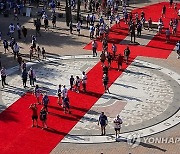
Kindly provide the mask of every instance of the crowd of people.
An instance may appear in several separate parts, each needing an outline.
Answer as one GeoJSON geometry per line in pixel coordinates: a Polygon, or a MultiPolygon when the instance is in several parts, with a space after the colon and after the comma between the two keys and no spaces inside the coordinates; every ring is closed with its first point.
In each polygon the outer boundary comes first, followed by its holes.
{"type": "MultiPolygon", "coordinates": [[[[147,29],[152,30],[153,26],[153,22],[151,18],[147,20],[144,12],[142,11],[139,15],[136,11],[136,14],[128,13],[127,8],[129,4],[129,0],[122,0],[122,21],[119,12],[120,0],[111,1],[113,0],[102,1],[102,6],[98,1],[90,0],[91,1],[84,0],[84,6],[85,10],[89,11],[86,17],[86,25],[89,30],[89,36],[92,40],[92,51],[94,57],[98,55],[97,52],[98,45],[97,40],[100,40],[102,44],[102,52],[100,56],[100,60],[102,63],[102,70],[103,74],[102,79],[102,83],[104,87],[104,91],[110,93],[108,86],[109,80],[109,69],[111,69],[111,65],[112,61],[117,61],[117,70],[121,72],[123,61],[127,64],[129,63],[130,50],[129,46],[125,47],[124,54],[117,54],[118,49],[115,43],[112,44],[111,49],[108,49],[109,37],[108,39],[109,32],[111,25],[115,22],[117,27],[121,27],[121,22],[125,22],[129,27],[129,33],[131,37],[131,42],[136,44],[136,36],[140,37],[143,29],[147,22],[147,29]],[[108,65],[105,64],[107,60],[108,65]]],[[[19,67],[21,71],[21,75],[22,79],[23,87],[26,88],[28,79],[29,78],[31,88],[35,86],[34,93],[38,103],[31,104],[29,108],[32,110],[32,126],[34,127],[36,121],[36,126],[38,126],[38,116],[42,122],[42,129],[47,128],[48,105],[50,101],[48,94],[41,89],[37,84],[35,87],[36,76],[35,70],[31,67],[27,70],[26,64],[22,57],[20,53],[20,47],[16,40],[14,34],[17,30],[17,38],[22,39],[26,42],[28,31],[26,27],[22,26],[18,22],[15,26],[12,22],[8,28],[8,36],[10,37],[10,41],[3,39],[4,53],[10,52],[9,47],[10,47],[14,56],[14,59],[18,61],[19,67]],[[43,105],[43,106],[39,114],[38,112],[38,108],[37,104],[43,105]]],[[[31,35],[31,44],[29,50],[29,56],[30,62],[35,55],[37,55],[37,59],[40,60],[40,55],[44,60],[46,57],[46,52],[44,47],[37,46],[37,35],[41,36],[40,27],[41,29],[41,19],[43,20],[45,31],[49,31],[49,18],[44,7],[40,13],[40,18],[33,22],[36,30],[36,35],[31,35]]],[[[169,27],[163,31],[164,25],[163,18],[166,18],[166,14],[167,10],[166,6],[163,6],[162,11],[162,16],[158,22],[158,31],[160,36],[165,31],[166,38],[166,42],[169,43],[170,41],[170,35],[177,36],[178,18],[170,19],[169,23],[169,27]]],[[[72,74],[69,80],[70,84],[70,90],[80,93],[82,91],[87,93],[87,82],[88,78],[85,72],[82,72],[82,77],[76,76],[75,79],[72,74]],[[82,90],[80,89],[82,84],[82,90]]],[[[65,113],[70,113],[70,101],[68,95],[68,90],[65,85],[59,85],[57,90],[58,104],[63,107],[65,113]]],[[[107,116],[102,112],[97,123],[101,125],[102,136],[106,134],[105,128],[108,123],[107,116]]],[[[49,5],[52,10],[51,21],[52,19],[52,27],[56,29],[56,20],[57,16],[55,10],[59,3],[52,1],[49,5]]],[[[120,116],[118,115],[114,121],[114,126],[116,134],[116,138],[120,137],[119,136],[120,130],[122,123],[120,116]]],[[[1,69],[1,79],[3,88],[7,85],[6,78],[7,75],[6,70],[3,66],[1,69]]],[[[81,33],[81,29],[83,22],[83,18],[80,18],[77,22],[76,27],[78,35],[82,34],[81,33]]],[[[14,20],[19,20],[18,14],[21,12],[21,8],[15,5],[14,12],[14,20]]],[[[180,12],[177,7],[177,3],[171,4],[170,0],[171,7],[174,7],[174,11],[180,16],[180,12]]],[[[180,58],[180,42],[178,41],[176,45],[177,50],[178,58],[180,58]]],[[[73,32],[73,24],[71,20],[69,28],[71,35],[73,32]]],[[[71,1],[72,8],[76,8],[76,0],[71,1]]],[[[3,2],[3,7],[0,8],[3,12],[6,6],[3,2]]],[[[0,33],[0,38],[2,38],[2,33],[0,33]]],[[[43,5],[46,6],[46,3],[43,5]]]]}

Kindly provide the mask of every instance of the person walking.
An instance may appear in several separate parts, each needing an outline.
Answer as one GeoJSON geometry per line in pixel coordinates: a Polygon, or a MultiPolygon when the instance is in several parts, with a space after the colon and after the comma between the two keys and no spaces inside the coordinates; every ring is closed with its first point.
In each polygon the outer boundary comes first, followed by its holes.
{"type": "Polygon", "coordinates": [[[119,72],[122,68],[123,58],[124,57],[120,55],[122,54],[119,54],[117,60],[118,70],[119,72]]]}
{"type": "Polygon", "coordinates": [[[93,56],[93,57],[97,56],[97,50],[96,52],[97,48],[98,45],[95,39],[94,41],[93,39],[92,44],[93,56]]]}
{"type": "Polygon", "coordinates": [[[46,59],[46,52],[43,46],[42,49],[42,53],[43,59],[46,59]]]}
{"type": "Polygon", "coordinates": [[[22,33],[24,38],[24,42],[26,42],[27,32],[27,30],[24,25],[22,28],[22,33]]]}
{"type": "Polygon", "coordinates": [[[9,85],[6,83],[6,79],[7,73],[6,75],[6,70],[3,66],[1,70],[0,73],[1,71],[1,77],[2,85],[3,89],[5,85],[9,85]]]}
{"type": "Polygon", "coordinates": [[[61,98],[62,92],[62,88],[61,83],[58,87],[57,92],[58,99],[57,103],[60,105],[61,98]]]}
{"type": "Polygon", "coordinates": [[[79,76],[76,76],[75,86],[76,88],[75,90],[78,94],[80,91],[80,81],[81,83],[79,76]]]}
{"type": "Polygon", "coordinates": [[[162,17],[164,17],[165,19],[166,15],[166,6],[164,5],[162,9],[162,17]]]}
{"type": "Polygon", "coordinates": [[[106,92],[110,93],[108,86],[109,79],[108,74],[104,74],[103,77],[102,81],[103,79],[104,90],[105,88],[105,94],[106,92]]]}
{"type": "Polygon", "coordinates": [[[108,121],[107,116],[103,113],[105,112],[102,112],[99,117],[98,122],[98,126],[100,123],[101,127],[101,135],[105,135],[106,133],[106,127],[108,123],[108,121]]]}
{"type": "Polygon", "coordinates": [[[82,80],[83,92],[86,92],[87,78],[87,76],[84,70],[82,73],[82,80]]]}
{"type": "Polygon", "coordinates": [[[104,53],[103,50],[100,56],[100,61],[102,62],[102,66],[104,66],[104,63],[106,59],[105,51],[104,53]]]}
{"type": "Polygon", "coordinates": [[[42,107],[41,111],[40,112],[40,119],[42,122],[42,129],[48,128],[47,125],[47,112],[45,108],[46,107],[42,107]]]}
{"type": "Polygon", "coordinates": [[[41,50],[39,46],[37,46],[37,52],[38,60],[40,60],[41,50]]]}
{"type": "Polygon", "coordinates": [[[108,75],[108,68],[105,64],[103,67],[103,75],[106,74],[108,75]]]}
{"type": "Polygon", "coordinates": [[[63,86],[62,95],[62,100],[67,97],[68,91],[65,85],[63,86]]]}
{"type": "Polygon", "coordinates": [[[12,22],[9,26],[9,33],[11,39],[14,35],[15,27],[13,23],[12,22]]]}
{"type": "Polygon", "coordinates": [[[19,53],[20,48],[18,44],[16,42],[13,47],[14,61],[19,53]]]}
{"type": "Polygon", "coordinates": [[[79,20],[78,23],[76,25],[77,30],[78,34],[79,37],[80,34],[81,24],[79,20]]]}
{"type": "Polygon", "coordinates": [[[180,42],[179,40],[176,44],[177,57],[179,60],[180,56],[180,42]]]}
{"type": "Polygon", "coordinates": [[[63,103],[64,113],[70,113],[70,108],[69,97],[68,96],[64,98],[63,103]]]}
{"type": "Polygon", "coordinates": [[[138,20],[137,29],[137,36],[141,36],[142,26],[141,22],[139,21],[138,20]]]}
{"type": "Polygon", "coordinates": [[[26,70],[26,64],[24,60],[22,60],[21,69],[22,73],[25,68],[26,70]]]}
{"type": "Polygon", "coordinates": [[[75,79],[74,79],[73,75],[71,75],[70,80],[70,90],[73,90],[74,84],[75,79]]]}
{"type": "Polygon", "coordinates": [[[29,108],[32,110],[32,127],[34,127],[35,125],[34,126],[34,121],[36,121],[36,126],[37,128],[38,126],[38,112],[37,114],[38,109],[36,105],[36,103],[32,104],[31,104],[29,108]]]}
{"type": "Polygon", "coordinates": [[[45,93],[42,99],[42,104],[43,104],[46,111],[48,114],[48,106],[49,102],[50,102],[47,94],[45,93]]]}
{"type": "Polygon", "coordinates": [[[25,68],[22,73],[22,79],[24,88],[28,87],[26,85],[27,81],[28,73],[25,68]]]}
{"type": "Polygon", "coordinates": [[[28,73],[30,81],[30,85],[33,87],[34,87],[34,83],[36,80],[35,72],[33,68],[31,66],[30,69],[28,73]]]}
{"type": "Polygon", "coordinates": [[[16,27],[18,34],[18,39],[21,39],[21,26],[18,22],[16,27]]]}
{"type": "Polygon", "coordinates": [[[134,37],[134,42],[135,44],[135,24],[133,22],[130,26],[130,30],[131,38],[131,44],[133,41],[132,41],[134,37]]]}
{"type": "Polygon", "coordinates": [[[23,62],[22,56],[19,54],[18,53],[17,60],[17,61],[19,65],[19,70],[21,70],[22,60],[23,62]]]}
{"type": "Polygon", "coordinates": [[[33,55],[33,46],[31,46],[29,50],[29,56],[31,62],[33,55]]]}
{"type": "Polygon", "coordinates": [[[112,46],[113,58],[115,58],[116,57],[117,47],[113,42],[112,46]]]}
{"type": "Polygon", "coordinates": [[[118,114],[117,117],[114,119],[113,124],[114,122],[114,127],[116,139],[119,137],[121,126],[123,122],[122,121],[122,120],[118,114]]]}
{"type": "Polygon", "coordinates": [[[126,62],[127,65],[128,63],[130,53],[130,50],[128,46],[127,46],[125,50],[124,51],[124,55],[126,62]]]}
{"type": "Polygon", "coordinates": [[[70,34],[73,34],[73,27],[72,20],[69,25],[70,34]]]}
{"type": "Polygon", "coordinates": [[[169,0],[170,4],[170,8],[171,6],[172,8],[173,0],[169,0]]]}
{"type": "Polygon", "coordinates": [[[55,13],[53,13],[52,18],[52,23],[54,29],[56,26],[56,18],[57,18],[55,13]]]}
{"type": "Polygon", "coordinates": [[[165,32],[166,38],[166,43],[169,43],[170,41],[170,31],[168,27],[165,32]]]}
{"type": "Polygon", "coordinates": [[[153,19],[149,18],[148,23],[148,28],[149,32],[151,28],[152,31],[152,20],[153,19]]]}
{"type": "Polygon", "coordinates": [[[44,21],[44,25],[45,31],[49,30],[48,25],[49,22],[47,18],[45,18],[44,21]]]}
{"type": "Polygon", "coordinates": [[[40,104],[41,104],[40,99],[41,94],[41,90],[37,84],[34,90],[34,94],[37,100],[37,103],[40,104]]]}
{"type": "Polygon", "coordinates": [[[9,52],[8,46],[9,48],[8,41],[5,39],[3,42],[5,54],[6,54],[7,49],[9,52]]]}
{"type": "Polygon", "coordinates": [[[40,19],[37,19],[35,23],[36,31],[36,38],[38,34],[40,37],[41,35],[40,31],[41,23],[40,19]]]}
{"type": "Polygon", "coordinates": [[[108,64],[108,68],[112,67],[111,66],[112,59],[112,55],[108,52],[107,58],[108,64]]]}

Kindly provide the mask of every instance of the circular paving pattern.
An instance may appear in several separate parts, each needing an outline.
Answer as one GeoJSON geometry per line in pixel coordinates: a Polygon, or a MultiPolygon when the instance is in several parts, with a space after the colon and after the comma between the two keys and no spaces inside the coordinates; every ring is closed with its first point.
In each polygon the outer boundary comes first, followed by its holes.
{"type": "MultiPolygon", "coordinates": [[[[157,133],[167,129],[179,123],[180,114],[178,110],[179,106],[180,94],[179,96],[180,75],[172,71],[154,64],[138,60],[135,60],[115,82],[110,87],[111,94],[103,94],[101,97],[85,116],[79,121],[69,134],[64,139],[62,142],[83,143],[91,143],[114,142],[113,120],[117,114],[120,114],[123,120],[123,127],[121,136],[126,138],[131,133],[139,133],[142,137],[157,133]],[[104,111],[108,117],[109,123],[108,122],[107,132],[108,136],[99,137],[99,127],[97,123],[100,111],[104,111]]],[[[42,64],[34,64],[34,68],[37,76],[37,82],[40,86],[45,87],[49,95],[56,95],[57,85],[62,84],[69,85],[69,78],[71,74],[81,76],[82,70],[88,72],[98,61],[98,59],[87,55],[83,56],[74,56],[76,57],[66,56],[55,59],[52,58],[42,64]]],[[[21,76],[12,74],[8,82],[10,85],[2,90],[2,99],[5,106],[9,106],[25,92],[22,86],[21,76]]]]}

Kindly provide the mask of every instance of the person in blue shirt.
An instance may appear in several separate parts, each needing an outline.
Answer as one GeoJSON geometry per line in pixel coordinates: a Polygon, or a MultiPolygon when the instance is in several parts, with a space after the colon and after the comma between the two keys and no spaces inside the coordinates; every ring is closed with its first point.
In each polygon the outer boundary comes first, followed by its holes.
{"type": "Polygon", "coordinates": [[[105,130],[108,120],[107,122],[107,117],[104,113],[103,111],[99,117],[98,124],[99,125],[100,123],[101,127],[101,135],[105,135],[106,134],[106,130],[105,130]]]}

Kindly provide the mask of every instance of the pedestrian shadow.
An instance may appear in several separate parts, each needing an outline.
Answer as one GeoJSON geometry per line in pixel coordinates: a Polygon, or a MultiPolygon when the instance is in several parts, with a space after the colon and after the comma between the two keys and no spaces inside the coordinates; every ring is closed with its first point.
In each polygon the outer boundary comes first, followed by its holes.
{"type": "Polygon", "coordinates": [[[149,75],[141,72],[135,72],[127,69],[123,72],[129,73],[140,76],[153,77],[149,75]]]}
{"type": "Polygon", "coordinates": [[[119,138],[115,141],[120,142],[125,142],[129,144],[131,145],[129,146],[136,146],[134,147],[141,146],[142,146],[146,148],[159,150],[164,152],[168,151],[167,150],[154,145],[145,143],[143,142],[137,142],[136,139],[133,143],[131,138],[131,140],[130,140],[126,138],[119,138]]]}
{"type": "Polygon", "coordinates": [[[83,94],[85,95],[89,95],[97,98],[99,98],[103,95],[101,93],[97,93],[92,91],[87,91],[83,94]]]}
{"type": "Polygon", "coordinates": [[[77,121],[79,119],[68,116],[65,116],[51,112],[49,112],[49,115],[56,116],[56,117],[68,120],[73,121],[77,121]]]}
{"type": "Polygon", "coordinates": [[[145,66],[137,62],[133,63],[130,65],[142,68],[150,69],[155,70],[159,70],[159,69],[148,66],[145,66]]]}
{"type": "Polygon", "coordinates": [[[127,85],[114,82],[113,84],[116,85],[123,86],[121,87],[127,88],[138,89],[136,87],[127,85]]]}
{"type": "Polygon", "coordinates": [[[61,106],[57,107],[59,106],[54,106],[48,105],[48,108],[54,109],[59,111],[63,111],[63,108],[61,106]]]}
{"type": "Polygon", "coordinates": [[[73,140],[71,139],[75,140],[79,141],[80,140],[84,140],[82,141],[86,140],[78,136],[74,135],[67,134],[65,138],[69,139],[73,140]]]}
{"type": "Polygon", "coordinates": [[[60,131],[50,127],[47,128],[43,130],[45,130],[45,131],[56,134],[60,135],[65,136],[68,134],[64,132],[62,132],[60,131]]]}
{"type": "Polygon", "coordinates": [[[20,96],[25,95],[23,94],[29,90],[27,89],[25,89],[16,87],[9,85],[2,89],[3,92],[7,92],[12,94],[16,94],[20,96]]]}
{"type": "Polygon", "coordinates": [[[110,99],[121,100],[121,101],[125,99],[126,100],[135,101],[139,102],[143,102],[143,101],[137,98],[129,96],[114,94],[116,93],[109,93],[111,94],[106,94],[102,95],[102,98],[106,99],[110,99]]]}

